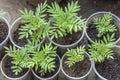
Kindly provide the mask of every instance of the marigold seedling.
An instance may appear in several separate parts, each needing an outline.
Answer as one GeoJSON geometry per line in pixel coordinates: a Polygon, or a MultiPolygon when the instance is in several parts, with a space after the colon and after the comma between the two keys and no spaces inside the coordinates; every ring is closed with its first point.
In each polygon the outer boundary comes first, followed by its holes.
{"type": "Polygon", "coordinates": [[[113,23],[112,25],[112,18],[113,20],[112,15],[113,14],[107,13],[105,14],[101,17],[95,17],[93,20],[94,24],[95,24],[98,31],[98,35],[96,36],[100,37],[107,33],[108,32],[112,32],[116,31],[116,27],[113,23]]]}
{"type": "Polygon", "coordinates": [[[77,49],[68,49],[66,53],[65,53],[67,57],[67,61],[65,62],[68,66],[69,67],[73,66],[74,64],[83,60],[84,60],[84,50],[85,52],[84,46],[80,46],[80,47],[75,48],[77,49]]]}
{"type": "Polygon", "coordinates": [[[50,15],[50,19],[51,25],[52,26],[50,32],[49,30],[49,34],[51,38],[51,39],[56,38],[64,37],[65,36],[69,33],[72,34],[74,32],[83,31],[81,30],[85,27],[84,22],[85,24],[85,20],[84,18],[83,20],[81,16],[77,16],[77,12],[80,10],[80,6],[78,6],[78,2],[74,2],[68,3],[67,7],[64,8],[64,9],[59,6],[55,1],[51,6],[48,6],[48,10],[46,11],[48,11],[50,15]]]}

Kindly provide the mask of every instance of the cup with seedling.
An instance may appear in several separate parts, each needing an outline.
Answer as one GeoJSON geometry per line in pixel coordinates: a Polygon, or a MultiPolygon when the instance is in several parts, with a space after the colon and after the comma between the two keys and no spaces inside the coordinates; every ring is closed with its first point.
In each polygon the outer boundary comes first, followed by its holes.
{"type": "Polygon", "coordinates": [[[29,54],[28,54],[30,50],[32,50],[32,48],[30,49],[29,47],[29,49],[26,47],[22,47],[21,49],[17,49],[15,46],[11,46],[9,47],[5,47],[6,51],[7,54],[4,56],[1,62],[1,71],[4,76],[8,79],[13,80],[28,80],[30,78],[29,71],[30,73],[30,69],[29,69],[31,64],[29,64],[30,60],[30,58],[29,54]]]}
{"type": "Polygon", "coordinates": [[[35,12],[31,10],[29,10],[25,8],[24,10],[20,10],[21,16],[21,17],[17,19],[13,22],[11,31],[10,35],[10,39],[12,43],[16,46],[20,48],[21,47],[28,43],[27,40],[28,42],[27,38],[28,39],[32,41],[39,41],[41,43],[44,41],[47,35],[47,33],[49,29],[49,24],[46,19],[46,12],[45,14],[47,6],[46,2],[43,3],[39,4],[38,5],[35,12]]]}
{"type": "Polygon", "coordinates": [[[119,46],[113,45],[114,43],[114,38],[110,37],[104,37],[104,38],[103,40],[99,40],[97,41],[96,39],[95,43],[89,45],[89,51],[88,49],[91,59],[91,60],[95,61],[93,63],[93,69],[94,71],[97,75],[99,79],[104,80],[115,80],[119,79],[118,80],[120,79],[119,74],[120,76],[119,71],[120,67],[118,66],[120,66],[119,61],[120,63],[120,54],[119,56],[120,52],[119,54],[120,51],[119,46]]]}
{"type": "Polygon", "coordinates": [[[120,26],[119,28],[120,24],[120,22],[119,18],[115,15],[109,12],[103,12],[105,11],[101,12],[97,12],[93,14],[87,19],[86,24],[87,28],[85,32],[87,37],[88,38],[90,42],[95,42],[95,40],[100,40],[101,39],[102,40],[104,35],[105,37],[108,33],[108,35],[113,35],[114,34],[115,43],[117,43],[119,40],[120,30],[119,32],[120,28],[119,30],[120,26]]]}
{"type": "Polygon", "coordinates": [[[77,1],[75,2],[68,3],[68,5],[67,6],[63,8],[59,6],[56,2],[52,3],[50,7],[49,5],[47,11],[49,13],[50,19],[49,17],[51,28],[49,31],[48,37],[51,42],[55,45],[63,48],[66,48],[74,46],[79,43],[82,39],[84,35],[83,29],[85,28],[85,19],[82,19],[82,16],[77,16],[78,14],[79,9],[80,11],[80,6],[79,6],[77,1]]]}
{"type": "Polygon", "coordinates": [[[92,67],[92,62],[90,60],[90,56],[89,55],[85,50],[84,46],[80,46],[78,47],[73,49],[71,48],[72,49],[67,49],[67,50],[63,57],[62,56],[61,65],[61,69],[63,73],[68,80],[81,80],[86,79],[89,74],[90,74],[92,67]]]}
{"type": "Polygon", "coordinates": [[[58,47],[53,47],[51,43],[45,43],[40,45],[36,44],[36,46],[37,46],[35,51],[33,52],[31,52],[31,64],[33,65],[32,68],[32,72],[34,75],[36,79],[43,80],[56,80],[57,78],[57,76],[60,70],[60,59],[56,52],[56,48],[58,47]]]}

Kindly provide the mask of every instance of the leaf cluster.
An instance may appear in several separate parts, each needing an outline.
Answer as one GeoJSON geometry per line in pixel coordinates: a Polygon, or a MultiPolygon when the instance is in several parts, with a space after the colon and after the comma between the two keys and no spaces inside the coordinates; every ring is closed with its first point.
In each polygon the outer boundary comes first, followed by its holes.
{"type": "Polygon", "coordinates": [[[112,32],[116,31],[116,26],[111,23],[112,21],[112,15],[109,13],[104,14],[102,17],[95,17],[93,20],[94,24],[96,24],[96,27],[98,31],[98,37],[100,37],[104,34],[106,34],[108,32],[112,32]]]}
{"type": "Polygon", "coordinates": [[[84,60],[84,50],[85,52],[84,46],[79,46],[81,47],[77,47],[76,49],[68,49],[66,53],[67,59],[67,61],[65,62],[68,66],[69,67],[73,66],[74,64],[83,60],[84,60]]]}
{"type": "Polygon", "coordinates": [[[56,50],[57,47],[53,47],[51,44],[51,43],[40,46],[42,45],[39,45],[39,42],[34,42],[28,41],[28,44],[23,47],[19,49],[16,49],[15,46],[5,47],[7,54],[8,52],[8,57],[9,55],[12,59],[11,63],[14,65],[11,67],[13,71],[16,74],[14,75],[18,75],[24,68],[34,68],[35,66],[35,70],[38,71],[40,67],[40,69],[39,73],[42,75],[45,75],[45,73],[54,71],[54,70],[56,66],[55,66],[56,50]]]}
{"type": "Polygon", "coordinates": [[[28,65],[30,64],[26,62],[29,62],[30,60],[29,54],[26,54],[29,52],[27,48],[23,47],[25,48],[18,49],[14,46],[8,46],[10,47],[5,47],[6,51],[8,54],[6,54],[12,58],[11,64],[12,62],[13,66],[11,68],[15,74],[16,75],[17,75],[25,68],[30,68],[28,65]]]}
{"type": "Polygon", "coordinates": [[[31,10],[29,10],[25,8],[23,11],[21,9],[20,11],[22,19],[22,24],[23,22],[24,26],[20,27],[19,31],[20,30],[19,36],[20,34],[19,39],[25,38],[23,37],[28,38],[28,37],[32,39],[32,40],[36,40],[40,41],[40,40],[45,38],[47,35],[47,33],[49,29],[50,28],[48,23],[45,19],[46,15],[45,13],[47,9],[46,8],[47,6],[46,1],[44,4],[40,3],[42,4],[38,4],[38,5],[35,12],[31,10]]]}
{"type": "Polygon", "coordinates": [[[85,19],[82,19],[81,15],[80,17],[77,16],[77,12],[80,10],[80,6],[76,4],[78,4],[77,0],[74,4],[74,2],[68,3],[67,7],[63,8],[62,8],[55,2],[54,4],[53,2],[51,6],[48,6],[48,10],[46,11],[48,11],[50,16],[50,20],[52,27],[50,31],[49,32],[50,37],[51,35],[51,39],[56,38],[62,37],[67,35],[69,33],[77,32],[82,30],[83,28],[84,26],[85,28],[84,22],[85,24],[85,19]]]}
{"type": "Polygon", "coordinates": [[[78,6],[78,2],[77,1],[75,2],[68,3],[67,7],[62,8],[55,2],[51,4],[53,5],[47,5],[46,2],[43,4],[42,3],[36,8],[36,12],[34,12],[31,10],[24,9],[24,11],[21,10],[20,13],[21,13],[21,17],[23,18],[22,22],[24,23],[24,27],[23,25],[19,30],[20,30],[19,36],[20,34],[19,39],[25,38],[23,37],[27,38],[29,37],[35,40],[37,39],[37,40],[45,38],[48,33],[49,33],[49,34],[51,38],[51,39],[56,38],[63,37],[67,35],[68,33],[72,34],[73,32],[77,32],[82,30],[85,25],[84,26],[85,22],[85,19],[81,19],[83,18],[81,16],[77,16],[77,12],[80,10],[80,6],[78,6]],[[45,12],[48,12],[50,16],[49,22],[48,23],[45,19],[46,15],[45,12]]]}
{"type": "Polygon", "coordinates": [[[112,36],[107,35],[106,38],[104,35],[103,40],[99,40],[97,41],[96,39],[95,43],[94,43],[90,45],[89,46],[89,51],[91,58],[91,60],[94,60],[96,62],[102,62],[106,59],[111,59],[109,58],[113,59],[113,52],[111,48],[111,45],[114,44],[114,37],[113,39],[114,35],[113,33],[112,36]]]}
{"type": "Polygon", "coordinates": [[[37,50],[32,53],[31,63],[34,65],[36,71],[38,71],[40,67],[40,71],[39,72],[41,76],[44,75],[45,75],[45,73],[54,71],[56,66],[55,65],[56,52],[56,48],[58,47],[54,47],[50,44],[52,43],[48,44],[44,44],[41,48],[39,46],[39,50],[37,47],[37,50]]]}

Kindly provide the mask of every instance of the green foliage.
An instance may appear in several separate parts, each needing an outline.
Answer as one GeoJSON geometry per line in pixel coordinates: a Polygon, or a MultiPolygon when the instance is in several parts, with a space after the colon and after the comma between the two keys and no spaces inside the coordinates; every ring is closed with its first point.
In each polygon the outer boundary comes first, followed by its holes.
{"type": "Polygon", "coordinates": [[[20,31],[19,36],[20,34],[19,39],[22,39],[24,37],[28,38],[29,36],[32,40],[36,40],[40,41],[40,40],[45,38],[47,35],[47,33],[50,27],[49,28],[49,23],[45,20],[46,14],[45,15],[47,5],[46,2],[43,4],[42,3],[38,5],[35,12],[31,10],[24,9],[24,11],[20,11],[21,13],[21,17],[23,18],[22,23],[26,24],[19,29],[20,31]]]}
{"type": "Polygon", "coordinates": [[[114,38],[115,34],[114,33],[110,35],[108,34],[104,36],[103,35],[103,40],[100,40],[100,42],[105,44],[108,45],[113,45],[115,40],[114,38]]]}
{"type": "Polygon", "coordinates": [[[7,13],[2,10],[0,10],[0,17],[4,15],[4,14],[7,13]]]}
{"type": "Polygon", "coordinates": [[[73,66],[74,64],[83,60],[84,60],[84,50],[85,52],[84,46],[79,46],[81,47],[77,47],[76,49],[68,49],[66,53],[67,59],[67,61],[65,62],[68,66],[69,67],[73,66]]]}
{"type": "Polygon", "coordinates": [[[111,24],[112,19],[112,15],[110,13],[106,13],[108,14],[105,14],[101,17],[95,17],[93,21],[94,21],[94,24],[98,25],[96,26],[98,30],[98,37],[100,37],[104,34],[108,32],[112,32],[116,31],[116,29],[115,25],[111,24]]]}
{"type": "Polygon", "coordinates": [[[17,75],[24,69],[22,68],[30,68],[28,65],[30,64],[28,63],[30,60],[30,58],[28,54],[26,54],[30,51],[28,49],[24,47],[25,48],[17,49],[16,50],[15,46],[11,46],[9,47],[5,47],[6,51],[8,54],[7,55],[12,58],[11,64],[12,62],[13,66],[11,66],[12,69],[16,76],[17,75]]]}
{"type": "Polygon", "coordinates": [[[113,52],[111,48],[111,45],[114,44],[114,37],[113,39],[114,35],[113,33],[112,36],[107,35],[107,36],[103,38],[103,40],[94,41],[96,42],[90,45],[89,46],[89,51],[91,58],[91,60],[94,60],[96,62],[102,62],[107,58],[108,59],[112,58],[110,59],[113,59],[113,52]],[[109,44],[109,45],[108,46],[108,44],[109,44]]]}
{"type": "Polygon", "coordinates": [[[41,48],[39,48],[41,47],[37,48],[37,50],[32,53],[32,57],[31,62],[34,66],[36,71],[38,71],[38,68],[42,69],[39,71],[39,72],[41,76],[44,75],[45,75],[45,73],[54,71],[55,67],[56,67],[55,64],[56,50],[57,47],[54,47],[50,44],[52,43],[48,44],[45,44],[43,47],[43,44],[41,48]]]}
{"type": "Polygon", "coordinates": [[[13,71],[16,74],[14,75],[18,75],[24,68],[34,68],[35,66],[35,70],[38,71],[40,67],[41,70],[39,71],[41,75],[45,75],[45,73],[54,71],[54,70],[56,66],[55,66],[56,50],[57,47],[54,47],[50,44],[52,43],[46,44],[41,46],[39,42],[35,41],[36,42],[32,41],[28,41],[28,44],[27,44],[23,47],[19,49],[16,49],[15,46],[5,47],[7,54],[8,52],[8,57],[9,55],[12,59],[11,63],[14,65],[11,67],[13,71]]]}
{"type": "Polygon", "coordinates": [[[56,38],[62,37],[67,35],[69,33],[77,32],[82,30],[84,26],[85,27],[84,22],[85,24],[85,22],[84,18],[83,20],[81,16],[79,17],[78,18],[77,13],[80,9],[80,6],[76,5],[79,3],[77,2],[73,3],[75,2],[68,3],[67,7],[63,8],[65,9],[61,8],[56,2],[54,4],[53,2],[51,6],[48,6],[48,10],[47,10],[50,14],[50,19],[52,26],[52,28],[49,32],[50,37],[51,35],[51,39],[56,38]]]}

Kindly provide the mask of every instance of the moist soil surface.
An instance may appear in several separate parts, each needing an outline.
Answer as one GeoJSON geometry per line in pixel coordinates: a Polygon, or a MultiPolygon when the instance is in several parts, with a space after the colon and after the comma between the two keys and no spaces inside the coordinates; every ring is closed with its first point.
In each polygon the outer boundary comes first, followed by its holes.
{"type": "Polygon", "coordinates": [[[39,72],[41,69],[42,68],[38,68],[37,72],[36,70],[35,72],[35,68],[33,69],[36,75],[37,73],[37,76],[40,76],[42,78],[46,78],[51,77],[55,74],[56,74],[60,66],[60,63],[58,57],[56,57],[55,62],[55,66],[56,66],[54,70],[56,70],[51,72],[52,73],[48,72],[44,75],[41,76],[39,72]]]}
{"type": "Polygon", "coordinates": [[[5,74],[10,77],[15,78],[23,76],[28,70],[29,69],[23,69],[22,72],[21,72],[17,75],[16,76],[11,68],[11,66],[13,66],[12,62],[11,64],[12,58],[8,57],[7,58],[4,63],[5,63],[5,66],[3,66],[4,68],[5,74]]]}
{"type": "Polygon", "coordinates": [[[0,62],[6,53],[4,48],[3,47],[0,51],[0,62]]]}
{"type": "Polygon", "coordinates": [[[97,70],[99,74],[103,76],[105,78],[109,80],[120,80],[120,55],[116,54],[114,55],[114,59],[105,60],[103,63],[96,63],[95,65],[97,70]]]}
{"type": "Polygon", "coordinates": [[[63,69],[65,72],[67,74],[72,77],[81,77],[85,75],[89,70],[91,66],[91,63],[87,55],[85,53],[85,59],[82,61],[77,63],[69,68],[65,63],[66,59],[67,61],[67,56],[65,56],[65,58],[63,60],[63,65],[62,63],[63,69]]]}
{"type": "MultiPolygon", "coordinates": [[[[7,54],[5,51],[5,50],[4,46],[1,50],[0,48],[0,62],[6,53],[7,54]]],[[[6,47],[8,47],[13,44],[10,42],[10,39],[7,43],[6,47]]]]}
{"type": "Polygon", "coordinates": [[[0,22],[0,44],[3,40],[4,41],[8,34],[8,27],[6,23],[1,21],[0,22]]]}
{"type": "Polygon", "coordinates": [[[59,44],[64,45],[69,45],[74,43],[79,40],[82,35],[82,33],[80,32],[75,32],[71,34],[67,34],[65,37],[61,37],[58,39],[54,39],[53,41],[59,44]]]}
{"type": "Polygon", "coordinates": [[[93,23],[89,24],[88,23],[87,33],[88,35],[93,41],[98,40],[103,40],[103,36],[112,35],[114,33],[115,33],[114,40],[115,38],[115,42],[119,37],[120,33],[118,32],[120,32],[118,28],[117,27],[116,25],[116,31],[112,32],[108,32],[102,36],[100,37],[97,36],[98,32],[98,31],[95,24],[93,23]]]}
{"type": "Polygon", "coordinates": [[[25,24],[19,24],[19,26],[13,34],[13,37],[16,44],[21,47],[25,45],[26,43],[27,45],[27,39],[25,39],[27,38],[19,39],[19,32],[20,32],[19,28],[23,26],[25,24]]]}

